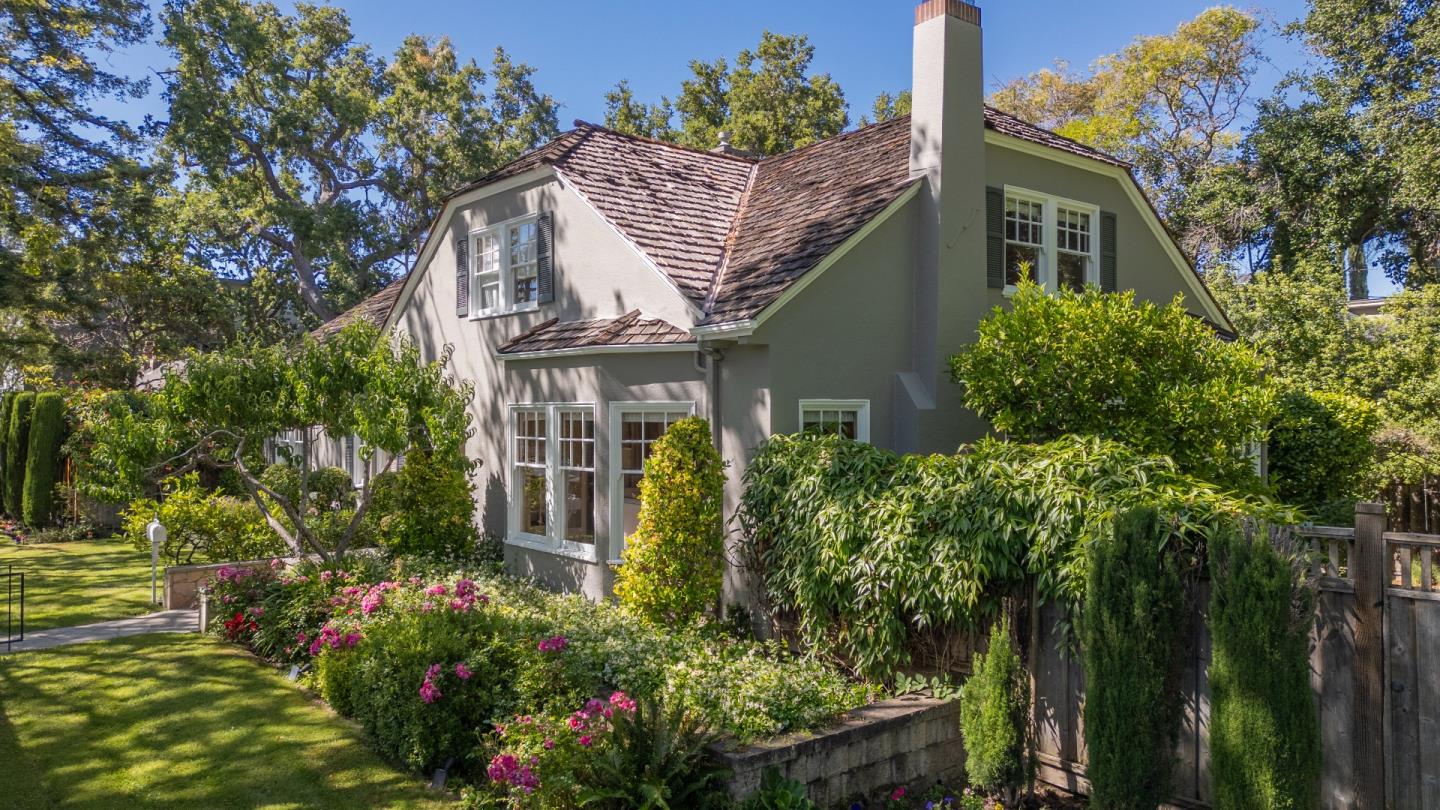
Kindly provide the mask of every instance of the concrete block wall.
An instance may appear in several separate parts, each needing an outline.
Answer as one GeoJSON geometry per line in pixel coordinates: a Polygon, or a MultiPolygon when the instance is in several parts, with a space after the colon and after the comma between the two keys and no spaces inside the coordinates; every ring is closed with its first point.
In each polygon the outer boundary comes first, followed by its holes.
{"type": "Polygon", "coordinates": [[[842,723],[817,733],[784,737],[733,750],[717,751],[717,755],[731,771],[728,788],[737,800],[757,791],[765,771],[773,766],[785,777],[805,784],[811,800],[821,807],[847,807],[853,801],[883,799],[898,785],[917,792],[939,782],[957,786],[964,784],[964,752],[959,732],[959,703],[913,695],[879,702],[850,713],[842,723]]]}

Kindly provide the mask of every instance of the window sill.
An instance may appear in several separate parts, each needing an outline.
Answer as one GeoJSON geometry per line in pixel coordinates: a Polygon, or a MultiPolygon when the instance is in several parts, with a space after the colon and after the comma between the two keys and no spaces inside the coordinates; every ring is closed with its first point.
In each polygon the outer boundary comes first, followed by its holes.
{"type": "Polygon", "coordinates": [[[511,535],[506,538],[506,544],[529,550],[537,551],[590,563],[597,563],[597,553],[592,549],[584,549],[573,546],[557,546],[551,543],[546,539],[531,535],[511,535]]]}
{"type": "Polygon", "coordinates": [[[538,311],[539,306],[538,302],[508,310],[484,312],[473,314],[468,319],[474,321],[490,320],[508,316],[538,311]]]}

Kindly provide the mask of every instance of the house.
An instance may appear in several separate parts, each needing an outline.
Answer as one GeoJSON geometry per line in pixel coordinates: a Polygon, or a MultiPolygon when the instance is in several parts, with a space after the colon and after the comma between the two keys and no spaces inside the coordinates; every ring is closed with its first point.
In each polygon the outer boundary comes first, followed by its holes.
{"type": "MultiPolygon", "coordinates": [[[[1229,324],[1121,161],[983,105],[980,10],[959,0],[928,0],[915,10],[913,113],[759,161],[724,149],[709,153],[620,134],[586,123],[448,197],[409,276],[341,318],[370,320],[414,339],[427,359],[452,345],[451,371],[476,385],[470,453],[483,463],[477,474],[477,520],[504,539],[510,569],[590,596],[604,593],[639,508],[637,484],[649,448],[669,424],[692,413],[709,418],[728,469],[727,505],[735,505],[748,456],[766,436],[817,426],[902,451],[949,451],[987,431],[942,372],[944,358],[973,338],[978,320],[1005,301],[1026,264],[1045,286],[1095,284],[1163,303],[1180,294],[1192,313],[1225,330],[1229,324]]],[[[726,591],[738,594],[744,583],[732,571],[726,591]]]]}

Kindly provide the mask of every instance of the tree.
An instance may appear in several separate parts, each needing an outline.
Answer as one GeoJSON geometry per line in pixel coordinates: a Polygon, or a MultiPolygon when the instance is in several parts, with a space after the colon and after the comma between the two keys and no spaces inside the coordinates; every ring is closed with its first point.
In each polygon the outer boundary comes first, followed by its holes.
{"type": "Polygon", "coordinates": [[[534,91],[529,67],[515,64],[498,48],[492,65],[493,93],[487,100],[481,89],[487,77],[473,61],[460,64],[449,41],[408,37],[388,62],[353,40],[348,19],[338,8],[300,4],[292,17],[268,3],[251,4],[242,0],[172,0],[166,7],[164,40],[179,62],[165,89],[171,112],[164,145],[194,170],[186,181],[195,218],[206,225],[210,241],[237,245],[221,257],[248,272],[267,267],[292,280],[308,315],[324,320],[383,286],[406,264],[447,191],[478,177],[555,134],[555,101],[534,91]]]}
{"type": "Polygon", "coordinates": [[[384,339],[371,326],[356,323],[322,342],[306,337],[297,347],[240,345],[218,352],[190,355],[183,373],[168,373],[160,391],[140,396],[133,406],[111,400],[90,409],[86,440],[92,444],[81,479],[89,490],[100,497],[137,496],[152,476],[169,477],[201,465],[231,470],[273,530],[292,553],[314,552],[327,562],[343,556],[365,520],[375,493],[370,479],[360,487],[351,518],[330,543],[323,542],[309,504],[311,490],[309,465],[301,465],[297,498],[268,486],[255,458],[264,440],[287,430],[300,430],[307,455],[320,430],[330,437],[356,436],[364,459],[383,451],[389,458],[381,475],[405,452],[426,451],[433,463],[470,472],[472,463],[463,452],[469,433],[470,388],[443,376],[444,360],[422,365],[417,347],[409,341],[384,339]]]}
{"type": "Polygon", "coordinates": [[[1025,282],[1010,300],[1010,309],[998,308],[979,324],[977,340],[950,358],[951,380],[964,385],[965,404],[1014,439],[1038,443],[1074,433],[1118,440],[1145,454],[1170,456],[1184,472],[1209,480],[1235,484],[1254,478],[1242,454],[1247,444],[1260,439],[1274,412],[1274,387],[1263,378],[1261,361],[1252,349],[1222,340],[1209,325],[1187,313],[1179,298],[1163,307],[1147,302],[1137,303],[1133,292],[1108,294],[1091,287],[1080,293],[1061,291],[1051,294],[1036,285],[1025,282]]]}
{"type": "Polygon", "coordinates": [[[780,35],[765,31],[756,50],[744,49],[735,57],[733,69],[724,57],[708,62],[697,60],[690,62],[691,78],[683,81],[680,94],[673,100],[664,97],[659,104],[648,105],[635,101],[627,83],[622,81],[607,96],[607,125],[627,133],[661,138],[696,148],[710,149],[719,145],[719,132],[727,133],[731,146],[759,155],[775,155],[839,134],[849,123],[844,93],[829,74],[812,74],[809,69],[815,52],[806,35],[780,35]],[[679,127],[671,127],[671,108],[679,117],[679,127]]]}
{"type": "MultiPolygon", "coordinates": [[[[912,94],[910,90],[903,90],[893,95],[887,92],[882,92],[878,94],[872,105],[873,123],[879,123],[912,113],[912,94]]],[[[871,124],[872,120],[868,117],[862,116],[859,123],[862,127],[871,124]]]]}
{"type": "Polygon", "coordinates": [[[1007,792],[1009,802],[1031,773],[1027,759],[1027,735],[1030,713],[1028,679],[1011,637],[1009,621],[1003,617],[992,624],[987,653],[974,653],[971,677],[965,683],[961,696],[960,726],[964,741],[966,775],[970,782],[990,790],[1007,792]]]}
{"type": "Polygon", "coordinates": [[[28,527],[37,528],[49,525],[54,512],[54,495],[61,463],[60,451],[64,438],[66,415],[64,396],[58,392],[42,392],[36,397],[31,422],[21,503],[21,518],[28,527]]]}
{"type": "Polygon", "coordinates": [[[1372,402],[1349,395],[1296,388],[1286,392],[1279,400],[1279,415],[1271,428],[1268,447],[1269,481],[1277,496],[1286,503],[1298,506],[1314,521],[1327,525],[1349,525],[1353,518],[1355,501],[1375,495],[1365,490],[1375,456],[1374,434],[1380,427],[1379,412],[1372,402]]]}
{"type": "Polygon", "coordinates": [[[3,503],[6,513],[15,518],[22,517],[24,483],[29,445],[29,435],[35,399],[35,392],[21,391],[12,400],[10,418],[6,432],[6,462],[3,486],[3,503]]]}

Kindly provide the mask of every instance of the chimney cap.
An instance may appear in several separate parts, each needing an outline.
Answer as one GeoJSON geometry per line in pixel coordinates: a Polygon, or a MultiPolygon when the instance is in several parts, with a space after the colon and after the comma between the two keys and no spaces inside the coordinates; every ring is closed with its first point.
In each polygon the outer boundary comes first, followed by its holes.
{"type": "Polygon", "coordinates": [[[943,16],[952,16],[977,26],[981,26],[981,12],[980,8],[964,0],[926,0],[915,7],[915,25],[919,25],[931,19],[943,16]]]}
{"type": "Polygon", "coordinates": [[[715,153],[729,155],[734,155],[750,157],[750,154],[731,145],[730,136],[729,131],[721,130],[717,132],[718,145],[709,151],[715,153]]]}

